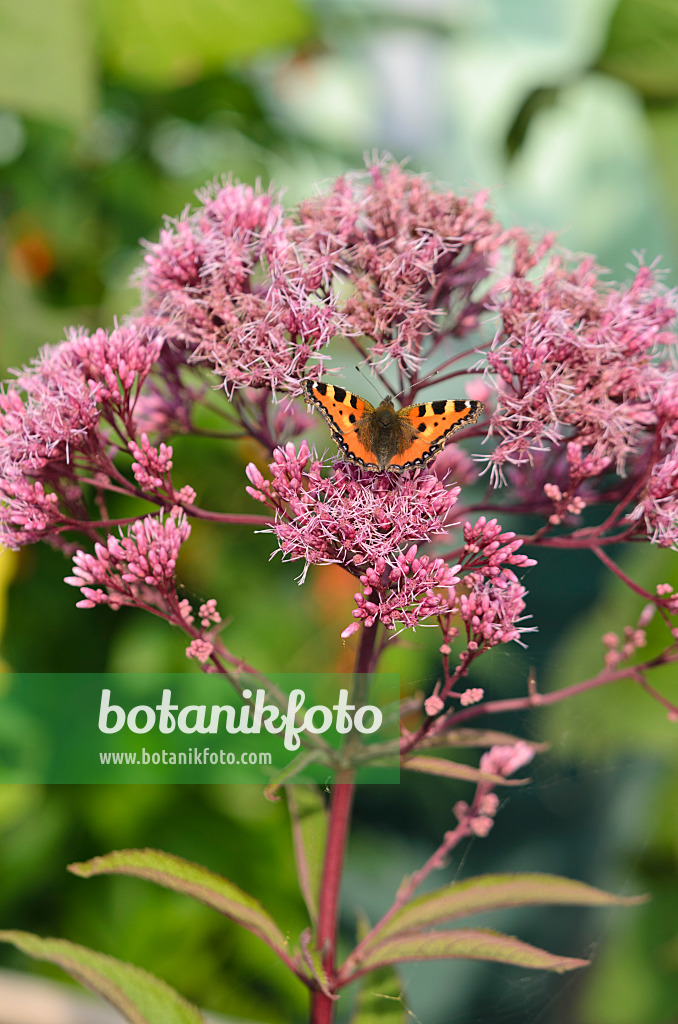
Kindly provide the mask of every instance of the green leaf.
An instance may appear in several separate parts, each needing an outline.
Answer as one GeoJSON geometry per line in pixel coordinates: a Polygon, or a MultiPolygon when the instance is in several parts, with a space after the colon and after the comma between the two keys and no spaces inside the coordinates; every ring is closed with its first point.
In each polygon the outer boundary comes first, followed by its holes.
{"type": "Polygon", "coordinates": [[[249,4],[234,0],[194,0],[190,3],[169,3],[165,0],[97,0],[109,68],[124,78],[154,87],[169,88],[184,85],[227,66],[243,62],[261,51],[284,48],[300,43],[311,35],[312,22],[305,8],[293,0],[250,0],[249,4]]]}
{"type": "Polygon", "coordinates": [[[351,980],[378,967],[399,962],[444,959],[464,959],[494,961],[534,969],[551,970],[560,973],[587,965],[588,961],[581,959],[557,956],[523,942],[514,937],[488,930],[474,929],[461,929],[453,931],[436,931],[394,936],[379,943],[369,951],[351,976],[351,980]]]}
{"type": "Polygon", "coordinates": [[[301,957],[307,968],[310,976],[325,995],[331,996],[328,977],[323,962],[323,957],[321,951],[315,947],[313,934],[310,928],[304,931],[300,937],[300,949],[301,957]]]}
{"type": "Polygon", "coordinates": [[[418,755],[403,760],[402,766],[403,770],[414,771],[432,775],[476,783],[481,782],[486,782],[498,785],[518,786],[527,784],[530,779],[511,779],[481,770],[465,764],[454,762],[445,758],[418,755]]]}
{"type": "Polygon", "coordinates": [[[84,947],[59,939],[44,939],[26,932],[14,931],[0,931],[0,941],[10,943],[23,952],[36,959],[56,964],[82,984],[105,999],[117,1009],[133,1024],[205,1024],[199,1011],[165,983],[137,967],[84,947]]]}
{"type": "Polygon", "coordinates": [[[678,96],[678,6],[674,0],[621,0],[612,18],[607,43],[597,67],[631,84],[647,98],[672,98],[678,96]]]}
{"type": "Polygon", "coordinates": [[[318,761],[320,756],[319,752],[315,750],[303,750],[298,754],[268,782],[264,789],[264,796],[272,802],[276,802],[280,800],[278,793],[283,784],[289,779],[291,779],[303,772],[309,765],[318,761]]]}
{"type": "Polygon", "coordinates": [[[295,858],[300,888],[312,922],[315,926],[317,920],[318,904],[322,876],[327,830],[327,814],[324,800],[318,787],[306,785],[289,785],[286,789],[288,807],[292,824],[295,858]]]}
{"type": "Polygon", "coordinates": [[[402,994],[403,984],[396,971],[389,966],[370,973],[359,994],[350,1024],[408,1024],[409,1018],[402,994]]]}
{"type": "Polygon", "coordinates": [[[97,70],[94,49],[94,36],[89,4],[83,0],[21,0],[0,0],[0,107],[12,109],[28,116],[80,127],[91,117],[97,105],[97,70]]]}
{"type": "Polygon", "coordinates": [[[412,931],[486,911],[519,906],[551,905],[605,906],[632,905],[647,901],[645,896],[624,897],[611,894],[576,880],[540,873],[502,874],[481,876],[450,885],[412,900],[393,916],[374,936],[370,944],[381,943],[387,935],[412,931]]]}
{"type": "Polygon", "coordinates": [[[116,851],[83,863],[69,864],[69,870],[80,877],[88,878],[104,874],[116,874],[142,878],[195,899],[235,921],[261,938],[281,957],[288,962],[285,938],[271,916],[256,899],[244,892],[228,880],[202,866],[165,852],[147,849],[116,851]]]}
{"type": "Polygon", "coordinates": [[[525,743],[536,751],[543,751],[548,748],[548,744],[524,739],[516,735],[497,730],[468,728],[459,728],[450,730],[441,735],[426,739],[418,745],[418,749],[442,747],[473,748],[488,748],[494,745],[514,745],[519,742],[525,743]]]}

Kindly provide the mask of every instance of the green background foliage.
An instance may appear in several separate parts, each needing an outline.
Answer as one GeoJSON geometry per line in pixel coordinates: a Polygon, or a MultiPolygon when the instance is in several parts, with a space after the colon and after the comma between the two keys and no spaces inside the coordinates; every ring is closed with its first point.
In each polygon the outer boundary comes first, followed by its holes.
{"type": "MultiPolygon", "coordinates": [[[[157,237],[163,214],[177,215],[204,181],[224,174],[283,185],[292,203],[319,181],[360,165],[364,150],[385,148],[461,192],[487,187],[503,221],[558,232],[563,246],[592,252],[622,280],[636,250],[661,259],[676,282],[678,244],[678,8],[669,0],[493,0],[438,4],[279,0],[58,0],[0,0],[0,192],[2,231],[0,361],[4,368],[26,361],[45,343],[58,342],[66,325],[108,326],[138,301],[126,278],[141,261],[138,239],[157,237]]],[[[553,744],[536,764],[533,787],[511,793],[491,836],[448,867],[446,879],[492,870],[550,870],[619,891],[653,893],[650,905],[599,917],[571,910],[512,912],[487,923],[565,955],[592,949],[595,965],[572,981],[475,964],[428,964],[403,968],[401,991],[388,978],[383,993],[404,999],[424,1024],[575,1020],[584,1024],[670,1024],[678,1001],[678,771],[675,732],[649,698],[625,683],[547,711],[495,724],[553,744]]],[[[294,937],[308,924],[295,883],[287,813],[250,787],[96,787],[0,788],[0,917],[2,926],[61,936],[136,963],[170,981],[189,999],[220,1013],[273,1024],[305,1019],[306,996],[256,938],[178,896],[125,878],[77,879],[64,866],[117,847],[157,847],[206,864],[256,895],[294,937]]],[[[317,569],[297,588],[296,567],[268,561],[271,540],[248,529],[198,523],[179,569],[188,598],[217,597],[231,648],[266,671],[348,670],[352,651],[336,639],[349,614],[352,590],[335,568],[317,569]]],[[[0,621],[4,664],[17,671],[187,671],[182,640],[162,623],[134,612],[76,611],[61,555],[39,547],[0,559],[0,621]]],[[[602,578],[593,561],[545,552],[526,578],[538,627],[527,651],[494,652],[473,680],[497,695],[519,692],[531,664],[543,690],[595,673],[602,661],[601,633],[635,622],[642,603],[602,578]]],[[[452,803],[468,794],[461,785],[409,777],[400,786],[361,790],[344,891],[346,936],[352,935],[356,913],[377,917],[406,872],[418,866],[450,825],[452,803]]],[[[199,485],[202,505],[252,512],[242,472],[254,449],[181,440],[174,446],[178,482],[199,485]]],[[[435,680],[434,642],[417,634],[384,666],[425,689],[435,680]]],[[[675,552],[642,552],[628,567],[643,582],[676,581],[675,552]]],[[[2,949],[2,964],[26,967],[18,954],[2,949]]],[[[666,674],[656,684],[675,692],[675,679],[666,674]]]]}

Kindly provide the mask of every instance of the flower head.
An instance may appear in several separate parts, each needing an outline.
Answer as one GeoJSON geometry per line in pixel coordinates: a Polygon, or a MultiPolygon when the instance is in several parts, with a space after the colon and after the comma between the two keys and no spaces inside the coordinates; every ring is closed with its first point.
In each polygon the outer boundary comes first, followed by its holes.
{"type": "Polygon", "coordinates": [[[174,592],[174,577],[179,549],[189,535],[191,529],[183,512],[176,509],[169,515],[148,516],[133,523],[126,534],[116,537],[109,534],[105,545],[96,543],[93,555],[79,549],[73,559],[74,575],[66,578],[65,582],[80,589],[83,596],[77,607],[91,608],[98,604],[107,604],[113,608],[136,603],[141,593],[146,593],[148,588],[152,597],[164,599],[174,592]]]}
{"type": "Polygon", "coordinates": [[[341,176],[328,191],[300,205],[297,237],[327,258],[335,273],[348,279],[353,287],[339,307],[351,330],[373,339],[371,358],[397,359],[404,368],[417,367],[433,331],[443,322],[461,336],[476,328],[481,307],[473,294],[489,275],[506,235],[485,207],[486,194],[481,193],[470,199],[437,190],[421,176],[409,173],[397,164],[386,160],[370,165],[366,172],[341,176]]]}
{"type": "Polygon", "coordinates": [[[335,299],[312,251],[306,251],[276,196],[228,181],[203,190],[199,195],[201,206],[176,221],[170,221],[157,243],[147,243],[146,267],[140,278],[146,299],[145,316],[160,326],[166,337],[186,351],[190,362],[202,362],[223,378],[227,393],[249,386],[298,390],[299,381],[313,371],[306,364],[320,352],[334,334],[345,332],[346,325],[337,311],[335,299]]]}
{"type": "Polygon", "coordinates": [[[313,457],[305,441],[298,450],[290,443],[274,452],[274,461],[270,466],[272,481],[265,481],[259,470],[251,464],[246,471],[253,486],[246,488],[251,496],[270,505],[276,512],[276,521],[272,529],[284,558],[303,559],[310,564],[338,562],[356,569],[367,564],[373,566],[382,560],[395,570],[399,553],[405,545],[426,540],[447,531],[450,514],[460,494],[459,487],[446,488],[433,473],[423,469],[411,474],[376,474],[342,461],[335,462],[329,475],[322,476],[323,463],[313,457]]]}

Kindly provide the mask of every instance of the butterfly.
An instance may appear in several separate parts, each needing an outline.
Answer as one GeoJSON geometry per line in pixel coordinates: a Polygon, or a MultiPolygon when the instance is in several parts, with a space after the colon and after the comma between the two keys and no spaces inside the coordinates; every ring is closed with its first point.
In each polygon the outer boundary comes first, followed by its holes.
{"type": "Polygon", "coordinates": [[[329,424],[332,437],[348,460],[369,470],[400,472],[427,464],[441,451],[452,434],[466,426],[476,422],[484,408],[483,402],[468,400],[438,400],[409,406],[396,411],[391,398],[385,398],[376,409],[368,402],[354,393],[332,384],[305,380],[301,385],[307,401],[320,411],[329,424]]]}

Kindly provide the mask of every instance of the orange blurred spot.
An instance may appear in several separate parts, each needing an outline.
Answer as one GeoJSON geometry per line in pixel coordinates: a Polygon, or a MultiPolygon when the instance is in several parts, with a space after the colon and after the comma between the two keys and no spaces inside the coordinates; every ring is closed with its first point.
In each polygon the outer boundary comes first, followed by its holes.
{"type": "Polygon", "coordinates": [[[16,239],[9,252],[10,265],[17,276],[27,278],[32,281],[39,281],[44,279],[53,271],[55,262],[52,248],[44,234],[37,230],[31,230],[24,233],[16,239]]]}

